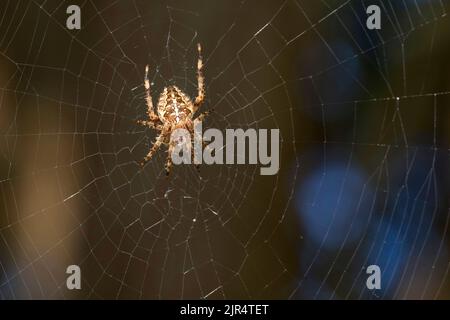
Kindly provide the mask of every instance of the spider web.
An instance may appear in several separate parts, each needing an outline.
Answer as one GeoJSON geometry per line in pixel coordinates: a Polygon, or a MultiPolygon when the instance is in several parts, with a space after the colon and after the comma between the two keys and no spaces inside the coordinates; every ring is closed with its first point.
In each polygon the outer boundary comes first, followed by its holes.
{"type": "Polygon", "coordinates": [[[449,269],[449,125],[448,2],[443,0],[359,1],[213,1],[78,1],[82,14],[82,30],[66,29],[66,1],[2,1],[0,12],[0,195],[0,297],[4,299],[25,298],[220,298],[346,298],[450,298],[449,269]],[[273,176],[260,176],[258,165],[202,165],[199,172],[191,165],[175,166],[167,179],[164,172],[166,150],[161,148],[142,170],[138,164],[154,142],[156,132],[135,124],[146,115],[143,81],[145,64],[149,64],[154,104],[163,88],[174,83],[194,98],[196,91],[196,43],[202,43],[205,68],[206,100],[200,111],[214,110],[204,122],[204,128],[280,129],[281,172],[273,176]],[[366,267],[375,264],[382,269],[382,290],[371,291],[366,288],[366,267]],[[377,3],[382,11],[382,30],[366,29],[366,6],[377,3]],[[66,266],[79,265],[82,271],[82,290],[66,289],[66,266]]]}

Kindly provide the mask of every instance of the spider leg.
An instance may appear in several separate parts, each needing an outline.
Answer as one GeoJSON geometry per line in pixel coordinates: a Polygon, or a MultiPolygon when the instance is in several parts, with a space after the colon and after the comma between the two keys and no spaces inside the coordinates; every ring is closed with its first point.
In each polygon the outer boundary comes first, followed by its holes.
{"type": "MultiPolygon", "coordinates": [[[[195,156],[194,152],[195,154],[195,152],[194,148],[191,148],[191,152],[192,162],[195,156]]],[[[200,172],[200,164],[195,164],[195,169],[196,167],[197,172],[200,172]]]]}
{"type": "Polygon", "coordinates": [[[160,147],[164,142],[165,136],[166,134],[163,130],[154,143],[152,147],[146,156],[141,163],[142,168],[151,158],[152,158],[154,154],[160,147]]]}
{"type": "Polygon", "coordinates": [[[203,69],[203,61],[200,42],[197,44],[198,54],[197,74],[198,88],[198,93],[196,98],[195,99],[194,104],[194,108],[193,113],[195,113],[201,105],[203,103],[205,96],[204,80],[203,69]]]}
{"type": "MultiPolygon", "coordinates": [[[[195,153],[195,149],[193,145],[195,144],[195,140],[198,139],[201,141],[203,147],[205,146],[205,142],[203,139],[202,135],[197,133],[194,129],[194,127],[193,125],[189,127],[188,127],[191,137],[195,137],[194,138],[194,141],[191,141],[191,145],[189,146],[191,151],[191,160],[194,165],[195,153]]],[[[195,164],[196,169],[199,173],[200,169],[200,164],[195,164]]]]}
{"type": "Polygon", "coordinates": [[[167,157],[165,167],[166,172],[166,176],[169,176],[172,166],[172,158],[171,156],[173,151],[174,145],[173,143],[169,143],[169,145],[167,157]]]}
{"type": "Polygon", "coordinates": [[[137,120],[137,123],[140,125],[149,127],[157,130],[161,130],[162,128],[160,124],[159,125],[157,121],[154,122],[152,121],[141,120],[137,120]]]}
{"type": "Polygon", "coordinates": [[[196,119],[197,120],[201,122],[210,114],[212,110],[208,111],[206,111],[201,113],[196,119]]]}
{"type": "Polygon", "coordinates": [[[150,82],[148,77],[149,65],[147,65],[145,69],[145,74],[144,83],[146,94],[146,103],[148,108],[147,111],[149,122],[153,122],[156,125],[160,120],[159,118],[154,111],[152,98],[151,95],[151,87],[150,82]]]}

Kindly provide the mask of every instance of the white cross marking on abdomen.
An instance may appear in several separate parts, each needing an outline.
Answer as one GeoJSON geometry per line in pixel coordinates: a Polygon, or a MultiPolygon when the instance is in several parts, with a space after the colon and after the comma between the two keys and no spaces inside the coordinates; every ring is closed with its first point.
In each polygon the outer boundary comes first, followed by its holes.
{"type": "Polygon", "coordinates": [[[176,103],[174,107],[174,108],[176,120],[176,122],[179,122],[180,121],[179,116],[179,107],[176,103]]]}

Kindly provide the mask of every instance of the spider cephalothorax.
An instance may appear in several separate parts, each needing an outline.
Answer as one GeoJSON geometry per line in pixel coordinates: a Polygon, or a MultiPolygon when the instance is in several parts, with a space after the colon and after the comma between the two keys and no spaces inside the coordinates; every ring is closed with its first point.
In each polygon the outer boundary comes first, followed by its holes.
{"type": "MultiPolygon", "coordinates": [[[[148,76],[149,66],[146,66],[144,84],[146,92],[147,115],[149,119],[137,121],[140,124],[157,130],[160,132],[156,140],[147,155],[141,163],[142,167],[148,161],[149,161],[162,144],[168,144],[168,156],[166,162],[166,174],[169,174],[172,163],[171,155],[176,142],[170,140],[172,132],[177,129],[185,129],[189,131],[193,137],[194,133],[194,115],[202,104],[205,98],[204,79],[202,70],[203,66],[200,43],[197,46],[199,54],[197,68],[198,94],[194,101],[186,94],[176,86],[172,86],[166,87],[160,95],[155,113],[152,100],[148,76]]],[[[199,115],[196,119],[202,121],[207,114],[206,112],[199,115]]]]}

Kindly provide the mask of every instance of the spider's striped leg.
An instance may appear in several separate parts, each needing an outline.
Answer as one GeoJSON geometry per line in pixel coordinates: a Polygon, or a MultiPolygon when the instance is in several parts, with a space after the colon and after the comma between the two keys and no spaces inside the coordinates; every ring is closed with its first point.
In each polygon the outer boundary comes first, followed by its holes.
{"type": "Polygon", "coordinates": [[[137,120],[137,123],[140,125],[149,127],[157,130],[161,130],[162,128],[160,123],[159,125],[158,121],[155,122],[151,121],[141,120],[137,120]]]}
{"type": "Polygon", "coordinates": [[[198,88],[198,93],[196,98],[195,99],[194,104],[194,108],[193,112],[195,113],[201,105],[203,103],[205,96],[204,80],[203,69],[203,61],[200,42],[197,44],[198,54],[197,74],[198,88]]]}
{"type": "MultiPolygon", "coordinates": [[[[213,110],[214,109],[207,111],[201,113],[195,120],[202,122],[203,122],[203,121],[213,110]]],[[[206,142],[202,140],[204,139],[201,136],[200,139],[201,139],[203,148],[207,147],[206,142]]],[[[195,134],[195,132],[191,133],[194,134],[195,134]]]]}
{"type": "Polygon", "coordinates": [[[148,77],[149,65],[147,65],[145,69],[145,73],[144,84],[146,95],[147,113],[149,121],[155,123],[159,121],[159,118],[154,111],[152,98],[151,95],[151,87],[150,82],[148,77]]]}
{"type": "MultiPolygon", "coordinates": [[[[197,138],[202,144],[202,148],[201,152],[203,152],[203,148],[204,148],[206,144],[204,140],[203,139],[202,135],[195,131],[193,126],[189,128],[189,131],[191,135],[191,137],[194,137],[194,140],[192,141],[191,142],[190,148],[191,152],[191,157],[192,163],[194,163],[195,155],[195,147],[192,145],[195,145],[195,141],[197,141],[197,138]]],[[[200,164],[195,164],[197,171],[200,171],[200,164]]]]}
{"type": "Polygon", "coordinates": [[[196,119],[197,120],[201,122],[206,118],[204,117],[206,117],[214,110],[209,110],[211,111],[206,111],[201,113],[196,119]]]}
{"type": "Polygon", "coordinates": [[[154,143],[152,147],[145,158],[143,160],[141,163],[141,166],[143,166],[152,158],[154,154],[160,147],[163,143],[166,135],[164,131],[162,131],[154,143]]]}
{"type": "MultiPolygon", "coordinates": [[[[200,171],[200,164],[196,164],[194,163],[195,155],[195,149],[192,144],[195,142],[191,142],[190,148],[191,152],[191,163],[196,165],[195,166],[197,171],[200,171]]],[[[200,140],[203,142],[201,143],[204,143],[203,140],[200,140]]],[[[203,138],[200,137],[200,139],[201,139],[203,138]]]]}
{"type": "Polygon", "coordinates": [[[169,176],[172,166],[172,155],[173,149],[175,145],[171,142],[170,144],[169,142],[169,147],[166,161],[165,168],[166,172],[166,176],[169,176]]]}

